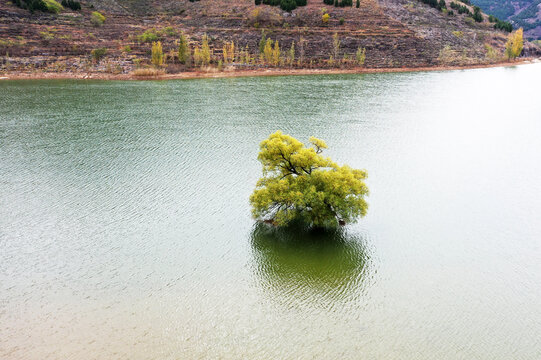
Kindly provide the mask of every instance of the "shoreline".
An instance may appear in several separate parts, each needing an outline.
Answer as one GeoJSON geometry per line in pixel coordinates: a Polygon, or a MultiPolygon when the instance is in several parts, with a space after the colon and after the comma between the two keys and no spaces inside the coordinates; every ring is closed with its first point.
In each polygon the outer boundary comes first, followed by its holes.
{"type": "Polygon", "coordinates": [[[277,76],[324,75],[353,74],[393,73],[412,72],[445,71],[477,69],[499,67],[506,67],[536,63],[541,62],[540,59],[528,58],[512,62],[505,62],[490,64],[480,64],[472,65],[450,66],[415,67],[393,68],[360,68],[338,69],[262,69],[254,70],[210,71],[206,72],[202,71],[185,72],[152,76],[136,76],[132,74],[88,73],[71,72],[51,73],[41,72],[43,73],[9,72],[0,74],[0,80],[40,80],[55,79],[102,80],[137,80],[141,81],[148,80],[202,79],[211,78],[229,78],[244,77],[277,76]]]}

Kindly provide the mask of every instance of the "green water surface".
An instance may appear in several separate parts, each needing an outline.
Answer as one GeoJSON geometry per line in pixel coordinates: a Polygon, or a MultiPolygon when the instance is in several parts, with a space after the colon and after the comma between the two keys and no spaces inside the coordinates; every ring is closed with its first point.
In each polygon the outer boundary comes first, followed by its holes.
{"type": "Polygon", "coordinates": [[[0,359],[541,359],[541,64],[523,66],[447,72],[252,78],[134,82],[77,81],[0,81],[0,359]],[[247,200],[262,170],[256,159],[259,142],[278,129],[305,141],[312,135],[326,140],[333,160],[369,170],[370,208],[366,217],[338,232],[309,234],[276,232],[254,224],[247,200]]]}

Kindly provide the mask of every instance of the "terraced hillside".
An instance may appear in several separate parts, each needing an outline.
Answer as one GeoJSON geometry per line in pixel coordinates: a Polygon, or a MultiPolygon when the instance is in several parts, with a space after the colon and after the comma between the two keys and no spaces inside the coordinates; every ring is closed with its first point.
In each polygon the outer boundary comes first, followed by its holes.
{"type": "MultiPolygon", "coordinates": [[[[199,45],[204,34],[208,34],[213,66],[219,65],[224,43],[233,41],[246,55],[228,66],[239,68],[278,66],[323,68],[356,66],[355,57],[358,50],[364,48],[366,52],[365,66],[372,68],[479,64],[500,61],[507,35],[493,29],[486,19],[481,23],[476,23],[465,15],[450,16],[415,0],[361,0],[358,7],[337,7],[325,5],[319,0],[308,0],[308,4],[289,13],[267,5],[256,6],[251,0],[213,0],[164,2],[147,0],[91,0],[82,3],[82,11],[65,10],[58,14],[38,12],[33,13],[19,8],[7,0],[0,0],[0,71],[76,71],[126,73],[149,64],[151,43],[141,36],[146,30],[162,42],[166,58],[165,72],[176,72],[190,69],[176,58],[180,30],[186,34],[192,48],[199,45]],[[266,37],[279,42],[282,53],[279,64],[269,65],[260,60],[259,43],[263,32],[266,37]],[[91,12],[98,10],[107,17],[102,27],[91,24],[91,12]],[[103,59],[92,58],[91,54],[93,49],[105,49],[106,53],[103,59]],[[286,55],[294,42],[295,61],[287,61],[286,55]],[[338,49],[333,44],[334,33],[340,43],[338,49]],[[322,19],[324,12],[331,16],[326,24],[322,19]]],[[[528,43],[525,50],[527,55],[538,54],[538,48],[528,43]]]]}

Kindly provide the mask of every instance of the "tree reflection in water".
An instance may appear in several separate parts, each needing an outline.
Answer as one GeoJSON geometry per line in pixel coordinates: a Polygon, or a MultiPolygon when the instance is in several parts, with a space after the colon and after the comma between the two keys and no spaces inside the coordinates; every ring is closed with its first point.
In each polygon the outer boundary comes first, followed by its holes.
{"type": "Polygon", "coordinates": [[[251,234],[254,268],[259,285],[266,290],[272,291],[277,298],[289,304],[318,302],[325,306],[332,306],[338,301],[353,301],[363,294],[364,290],[371,279],[372,260],[368,250],[363,236],[351,234],[346,230],[341,228],[334,230],[310,230],[298,225],[291,226],[286,228],[276,228],[259,222],[254,227],[251,234]]]}

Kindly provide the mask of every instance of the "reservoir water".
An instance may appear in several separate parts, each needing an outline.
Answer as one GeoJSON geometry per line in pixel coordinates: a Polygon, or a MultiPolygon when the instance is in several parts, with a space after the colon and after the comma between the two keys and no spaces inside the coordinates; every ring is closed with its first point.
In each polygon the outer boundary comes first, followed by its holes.
{"type": "Polygon", "coordinates": [[[0,81],[0,359],[541,359],[541,64],[512,67],[443,72],[130,82],[100,81],[0,81]],[[257,156],[259,142],[278,129],[305,142],[313,135],[327,141],[329,154],[337,163],[368,169],[369,215],[337,233],[307,235],[276,232],[254,224],[247,199],[262,171],[257,156]]]}

